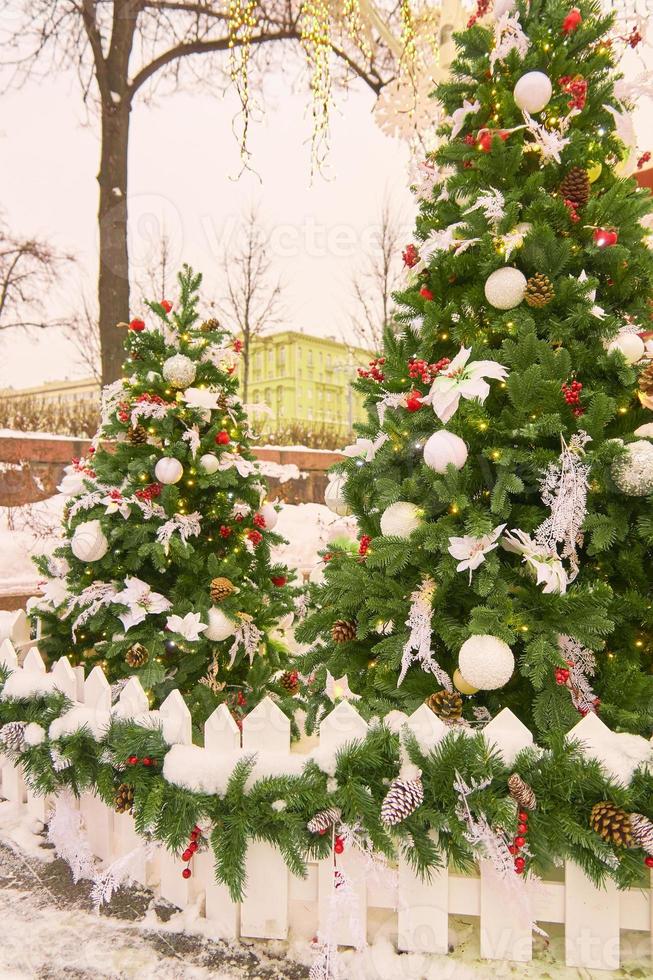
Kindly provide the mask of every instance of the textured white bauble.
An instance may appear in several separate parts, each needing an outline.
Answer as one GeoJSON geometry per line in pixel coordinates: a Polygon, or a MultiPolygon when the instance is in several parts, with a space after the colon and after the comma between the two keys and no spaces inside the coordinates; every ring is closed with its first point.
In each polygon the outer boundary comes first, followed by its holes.
{"type": "Polygon", "coordinates": [[[653,423],[647,423],[640,426],[634,431],[634,435],[651,439],[653,439],[653,423]]]}
{"type": "Polygon", "coordinates": [[[474,635],[464,642],[459,653],[459,670],[468,685],[483,690],[493,690],[503,687],[511,678],[515,665],[514,656],[509,646],[500,638],[490,635],[474,635]]]}
{"type": "Polygon", "coordinates": [[[260,507],[258,513],[265,519],[265,529],[272,530],[276,525],[278,521],[278,513],[274,506],[270,503],[267,503],[260,507]]]}
{"type": "Polygon", "coordinates": [[[531,71],[521,76],[514,88],[513,95],[515,103],[519,108],[532,114],[539,112],[544,109],[551,99],[553,90],[550,78],[544,73],[540,71],[531,71]]]}
{"type": "Polygon", "coordinates": [[[495,0],[493,7],[493,12],[495,19],[499,19],[504,14],[514,9],[516,0],[495,0]]]}
{"type": "Polygon", "coordinates": [[[428,439],[424,447],[423,456],[425,464],[436,472],[441,474],[445,472],[448,465],[452,465],[458,470],[462,469],[467,459],[468,453],[467,445],[461,438],[444,429],[436,432],[428,439]]]}
{"type": "Polygon", "coordinates": [[[84,562],[92,562],[97,561],[104,557],[108,550],[108,542],[102,530],[100,520],[91,520],[79,524],[74,531],[71,543],[71,549],[76,558],[84,562]]]}
{"type": "Polygon", "coordinates": [[[215,642],[221,641],[235,634],[236,630],[236,624],[219,609],[215,607],[211,607],[208,612],[208,627],[203,633],[203,637],[215,642]]]}
{"type": "Polygon", "coordinates": [[[185,388],[192,384],[196,376],[196,366],[194,362],[186,356],[181,354],[177,354],[167,359],[162,366],[162,373],[165,379],[175,387],[180,389],[185,388]]]}
{"type": "Polygon", "coordinates": [[[460,670],[457,667],[454,671],[452,679],[454,685],[459,692],[466,695],[471,695],[477,693],[478,689],[467,682],[465,678],[462,675],[460,670]]]}
{"type": "Polygon", "coordinates": [[[383,535],[404,538],[408,538],[422,523],[420,510],[414,503],[399,501],[389,506],[383,513],[380,522],[381,531],[383,535]]]}
{"type": "Polygon", "coordinates": [[[512,309],[520,304],[525,296],[528,281],[521,271],[513,267],[504,267],[493,272],[485,282],[485,295],[489,304],[498,309],[503,310],[512,309]]]}
{"type": "Polygon", "coordinates": [[[218,457],[212,453],[206,453],[200,459],[200,464],[203,470],[209,475],[213,474],[218,470],[219,464],[218,457]]]}
{"type": "Polygon", "coordinates": [[[644,342],[636,333],[628,332],[622,332],[615,337],[608,345],[608,352],[619,351],[629,365],[635,364],[641,360],[645,353],[646,349],[644,342]]]}
{"type": "Polygon", "coordinates": [[[611,469],[612,476],[618,488],[625,494],[629,496],[646,496],[653,492],[653,445],[647,441],[640,440],[626,446],[626,454],[615,461],[611,469]]]}
{"type": "Polygon", "coordinates": [[[346,478],[343,476],[336,476],[330,480],[325,491],[325,504],[332,512],[342,517],[351,515],[352,512],[343,494],[344,488],[346,484],[346,478]]]}
{"type": "Polygon", "coordinates": [[[183,467],[180,461],[173,457],[164,457],[157,462],[154,472],[156,478],[159,483],[166,485],[176,484],[183,477],[183,467]]]}

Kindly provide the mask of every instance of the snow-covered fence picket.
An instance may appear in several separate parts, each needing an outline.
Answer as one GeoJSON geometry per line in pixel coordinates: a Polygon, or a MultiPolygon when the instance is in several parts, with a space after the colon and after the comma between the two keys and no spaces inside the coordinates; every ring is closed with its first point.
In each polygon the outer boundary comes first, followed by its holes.
{"type": "MultiPolygon", "coordinates": [[[[532,958],[532,919],[546,929],[547,923],[564,924],[566,964],[587,969],[620,969],[620,929],[643,933],[653,942],[653,879],[647,887],[619,892],[611,882],[600,890],[570,861],[555,880],[523,882],[520,900],[530,908],[525,916],[515,914],[515,900],[490,863],[481,861],[478,876],[462,875],[445,868],[435,871],[430,880],[420,879],[402,859],[382,877],[371,873],[369,856],[349,845],[336,864],[349,883],[345,913],[333,918],[334,858],[310,865],[305,880],[292,875],[276,850],[266,843],[253,843],[247,854],[247,895],[240,905],[233,903],[226,887],[215,881],[211,851],[194,856],[192,877],[183,879],[181,859],[159,846],[145,845],[136,833],[131,815],[118,814],[89,792],[78,801],[90,848],[105,865],[129,857],[130,877],[157,890],[158,894],[180,907],[198,906],[209,923],[216,938],[252,937],[278,939],[319,935],[322,942],[356,946],[379,935],[394,935],[400,951],[439,954],[448,953],[448,915],[476,916],[479,920],[481,957],[526,962],[532,958]]],[[[221,764],[256,754],[257,767],[296,774],[303,763],[303,746],[291,747],[289,721],[271,699],[265,699],[244,719],[242,735],[225,706],[220,706],[206,722],[203,749],[192,745],[190,713],[179,691],[173,691],[159,709],[165,736],[183,767],[184,751],[219,771],[221,764]]],[[[55,663],[46,678],[46,667],[36,647],[24,656],[22,678],[31,687],[52,683],[89,712],[100,727],[111,711],[111,690],[98,666],[86,678],[64,658],[55,663]]],[[[366,736],[367,724],[350,703],[342,700],[321,723],[318,752],[327,760],[342,746],[366,736]]],[[[534,742],[531,732],[506,708],[484,728],[484,736],[509,765],[520,750],[534,742]]],[[[45,820],[52,803],[27,792],[21,771],[6,757],[0,759],[1,795],[45,820]]],[[[408,719],[394,711],[393,725],[407,724],[425,751],[442,739],[446,726],[424,705],[408,719]]],[[[124,687],[113,710],[126,719],[148,711],[148,700],[139,682],[133,677],[124,687]]],[[[615,735],[592,713],[571,732],[576,739],[608,749],[615,735]]],[[[19,661],[10,640],[0,643],[0,661],[15,671],[19,661]]]]}

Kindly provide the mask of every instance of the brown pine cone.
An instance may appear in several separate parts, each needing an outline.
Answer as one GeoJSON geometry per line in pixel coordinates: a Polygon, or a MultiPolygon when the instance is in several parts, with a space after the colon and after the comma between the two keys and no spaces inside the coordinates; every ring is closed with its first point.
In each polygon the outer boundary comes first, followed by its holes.
{"type": "Polygon", "coordinates": [[[280,685],[290,694],[293,695],[299,690],[299,675],[297,670],[285,671],[279,680],[280,685]]]}
{"type": "Polygon", "coordinates": [[[527,286],[525,296],[525,300],[528,305],[534,308],[541,308],[545,306],[554,299],[555,293],[550,279],[545,275],[539,273],[527,280],[527,286]]]}
{"type": "Polygon", "coordinates": [[[148,431],[141,425],[137,425],[134,427],[130,427],[127,433],[127,438],[130,443],[134,445],[139,445],[146,444],[148,439],[148,431]]]}
{"type": "Polygon", "coordinates": [[[587,171],[581,167],[573,167],[563,179],[560,185],[560,192],[563,198],[572,202],[577,206],[581,207],[587,204],[590,194],[590,183],[587,171]]]}
{"type": "Polygon", "coordinates": [[[125,656],[125,660],[128,665],[133,668],[139,668],[145,665],[149,658],[149,653],[145,646],[139,643],[135,643],[132,647],[130,647],[125,656]]]}
{"type": "Polygon", "coordinates": [[[645,395],[653,395],[653,363],[651,363],[640,373],[638,381],[639,388],[645,395]]]}
{"type": "Polygon", "coordinates": [[[517,773],[513,773],[509,778],[507,783],[510,796],[522,809],[529,810],[535,810],[537,806],[537,802],[535,794],[531,786],[522,779],[517,773]]]}
{"type": "Polygon", "coordinates": [[[220,324],[218,320],[214,318],[209,318],[201,324],[200,330],[205,333],[214,332],[220,330],[220,324]]]}
{"type": "Polygon", "coordinates": [[[215,602],[219,602],[231,596],[236,591],[234,585],[228,578],[222,577],[216,577],[211,581],[210,588],[210,593],[211,599],[215,602]]]}
{"type": "Polygon", "coordinates": [[[445,690],[440,690],[430,695],[425,702],[428,706],[438,717],[444,721],[456,721],[461,718],[463,702],[459,693],[445,690]]]}
{"type": "Polygon", "coordinates": [[[621,847],[632,847],[633,841],[630,820],[630,815],[610,801],[600,801],[593,806],[589,819],[590,827],[605,841],[621,847]]]}
{"type": "Polygon", "coordinates": [[[118,786],[115,795],[114,804],[116,812],[121,813],[131,812],[134,801],[134,788],[129,784],[123,783],[118,786]]]}
{"type": "Polygon", "coordinates": [[[344,643],[356,639],[356,623],[351,621],[339,620],[333,624],[331,631],[331,636],[336,643],[344,643]]]}

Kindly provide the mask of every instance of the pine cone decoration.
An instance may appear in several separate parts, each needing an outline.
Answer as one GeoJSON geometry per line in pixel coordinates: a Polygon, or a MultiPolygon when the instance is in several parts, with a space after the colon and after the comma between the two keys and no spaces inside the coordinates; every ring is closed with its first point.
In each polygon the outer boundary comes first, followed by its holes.
{"type": "Polygon", "coordinates": [[[522,808],[526,810],[535,810],[537,805],[536,795],[530,785],[525,782],[517,773],[513,773],[508,780],[508,788],[510,795],[517,803],[522,808]]]}
{"type": "Polygon", "coordinates": [[[338,822],[341,816],[341,810],[335,807],[331,807],[315,814],[307,824],[307,829],[312,833],[318,833],[322,834],[329,830],[334,824],[338,822]]]}
{"type": "Polygon", "coordinates": [[[590,194],[590,183],[587,171],[580,167],[573,167],[561,182],[560,188],[560,192],[563,198],[572,202],[577,206],[583,206],[587,204],[590,194]]]}
{"type": "Polygon", "coordinates": [[[220,330],[220,324],[218,320],[214,318],[209,318],[201,324],[200,330],[205,333],[214,332],[220,330]]]}
{"type": "Polygon", "coordinates": [[[228,578],[222,577],[216,577],[211,581],[210,590],[211,599],[215,602],[219,602],[231,596],[236,591],[234,585],[228,578]]]}
{"type": "Polygon", "coordinates": [[[595,804],[592,809],[589,822],[592,829],[605,841],[621,847],[630,847],[633,843],[629,814],[609,801],[602,801],[595,804]]]}
{"type": "Polygon", "coordinates": [[[550,279],[545,275],[539,273],[527,279],[527,286],[525,296],[525,300],[528,305],[534,308],[542,308],[553,300],[555,293],[550,279]]]}
{"type": "Polygon", "coordinates": [[[114,803],[116,812],[121,813],[131,812],[134,801],[134,788],[129,784],[123,783],[118,786],[116,791],[114,803]]]}
{"type": "Polygon", "coordinates": [[[293,670],[284,672],[279,681],[281,686],[290,694],[293,695],[299,690],[299,676],[298,671],[293,670]]]}
{"type": "Polygon", "coordinates": [[[26,723],[19,721],[7,722],[0,730],[0,742],[9,750],[15,752],[22,752],[25,747],[24,735],[26,727],[26,723]]]}
{"type": "Polygon", "coordinates": [[[461,718],[463,702],[459,693],[445,690],[441,690],[430,695],[425,702],[432,711],[441,719],[446,722],[456,721],[461,718]]]}
{"type": "Polygon", "coordinates": [[[133,445],[142,445],[147,443],[148,437],[148,433],[144,426],[140,425],[138,425],[129,428],[127,435],[128,441],[133,445]]]}
{"type": "Polygon", "coordinates": [[[421,804],[424,798],[424,792],[421,777],[409,780],[398,778],[393,781],[381,806],[381,822],[387,827],[393,826],[401,822],[413,813],[421,804]]]}
{"type": "Polygon", "coordinates": [[[640,390],[647,395],[653,395],[653,363],[650,364],[640,373],[638,381],[640,390]]]}
{"type": "Polygon", "coordinates": [[[344,643],[356,639],[356,623],[352,621],[338,620],[333,625],[331,629],[331,636],[336,643],[344,643]]]}
{"type": "Polygon", "coordinates": [[[132,647],[130,647],[125,656],[125,660],[128,665],[133,668],[139,668],[145,665],[149,658],[149,653],[145,646],[139,643],[135,643],[132,647]]]}
{"type": "Polygon", "coordinates": [[[636,844],[644,850],[649,856],[653,856],[653,822],[643,815],[639,813],[630,813],[630,827],[633,838],[636,844]]]}

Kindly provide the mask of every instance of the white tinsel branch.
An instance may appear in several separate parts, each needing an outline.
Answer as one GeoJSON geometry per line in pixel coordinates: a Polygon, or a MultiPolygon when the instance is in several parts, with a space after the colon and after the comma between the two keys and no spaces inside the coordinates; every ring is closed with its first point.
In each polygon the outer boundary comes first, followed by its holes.
{"type": "Polygon", "coordinates": [[[189,538],[200,534],[201,528],[201,516],[200,512],[194,512],[187,515],[177,514],[158,529],[157,534],[157,541],[162,544],[166,555],[169,553],[169,549],[170,541],[174,533],[178,532],[183,543],[186,544],[189,538]]]}
{"type": "Polygon", "coordinates": [[[401,685],[412,662],[418,662],[424,671],[432,673],[447,690],[452,691],[453,687],[450,677],[442,668],[434,657],[431,647],[432,627],[432,601],[435,589],[435,582],[427,575],[419,588],[411,596],[411,607],[406,624],[410,629],[410,635],[403,648],[401,669],[397,685],[401,685]]]}
{"type": "Polygon", "coordinates": [[[50,819],[48,827],[48,840],[54,847],[56,854],[69,864],[73,880],[76,884],[81,879],[94,880],[96,876],[95,861],[85,833],[82,828],[82,817],[79,811],[73,809],[69,798],[64,794],[60,794],[57,798],[54,811],[50,819]]]}
{"type": "Polygon", "coordinates": [[[580,542],[581,529],[586,516],[587,495],[590,466],[581,461],[584,451],[584,447],[590,438],[583,430],[573,435],[568,446],[561,436],[562,450],[558,461],[549,465],[545,471],[540,484],[543,503],[551,509],[550,516],[536,529],[534,537],[537,544],[557,552],[557,544],[562,544],[561,557],[570,559],[571,572],[567,579],[573,582],[579,571],[577,546],[580,542]]]}

